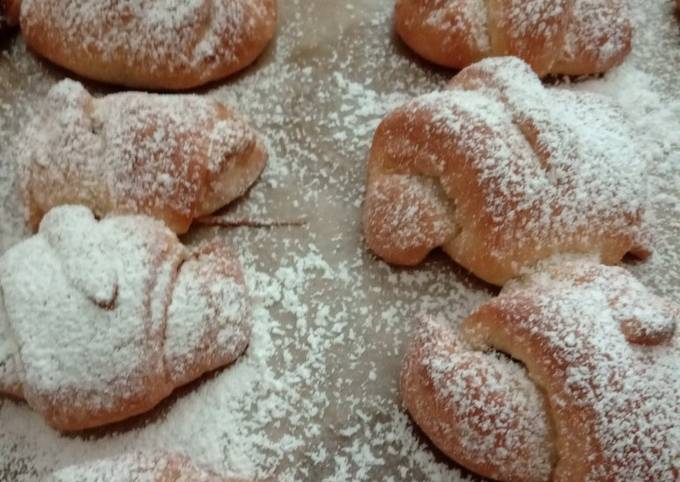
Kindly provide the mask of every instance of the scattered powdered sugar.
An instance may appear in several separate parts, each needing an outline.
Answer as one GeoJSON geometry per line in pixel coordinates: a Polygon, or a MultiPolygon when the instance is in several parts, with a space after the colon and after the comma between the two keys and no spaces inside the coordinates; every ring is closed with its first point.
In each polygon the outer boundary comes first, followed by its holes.
{"type": "Polygon", "coordinates": [[[553,448],[551,436],[550,420],[545,416],[543,395],[526,374],[526,369],[518,363],[500,354],[474,352],[440,321],[425,319],[419,326],[406,356],[402,373],[402,386],[405,404],[414,418],[442,450],[460,457],[460,461],[491,468],[491,474],[506,474],[501,479],[524,480],[547,480],[552,470],[553,448]]]}
{"type": "Polygon", "coordinates": [[[264,8],[260,1],[236,0],[229,1],[215,0],[166,0],[162,2],[151,0],[128,0],[110,3],[103,7],[97,0],[74,0],[55,2],[51,1],[25,0],[22,4],[22,28],[30,32],[34,29],[43,28],[45,19],[49,19],[53,42],[77,42],[79,47],[89,52],[96,52],[105,61],[119,62],[122,58],[129,67],[142,66],[153,71],[157,69],[181,72],[189,68],[234,61],[238,41],[224,42],[224,38],[252,37],[257,15],[264,15],[264,8]]]}
{"type": "MultiPolygon", "coordinates": [[[[302,228],[240,229],[195,228],[183,241],[190,244],[218,235],[236,247],[244,264],[244,275],[253,304],[253,332],[249,349],[235,364],[180,392],[146,416],[106,431],[75,437],[64,437],[51,430],[26,405],[5,399],[0,400],[0,479],[35,481],[53,469],[134,450],[180,452],[219,474],[282,480],[423,480],[442,481],[469,480],[464,471],[445,458],[422,436],[400,406],[398,379],[405,342],[409,339],[413,321],[423,315],[441,315],[455,324],[491,295],[492,291],[437,253],[416,269],[392,269],[368,254],[360,235],[360,210],[365,182],[365,163],[374,130],[386,113],[408,100],[442,88],[454,72],[434,70],[422,64],[391,37],[393,1],[355,0],[349,2],[280,0],[280,29],[270,51],[251,69],[231,81],[203,92],[246,114],[265,139],[271,157],[260,180],[246,198],[226,212],[238,218],[287,220],[305,218],[308,224],[302,228]]],[[[634,136],[644,144],[652,175],[652,208],[659,225],[651,261],[632,267],[644,283],[661,293],[672,294],[680,282],[680,253],[677,249],[680,213],[676,187],[680,163],[680,111],[673,98],[680,90],[675,70],[680,60],[677,25],[671,1],[657,0],[633,4],[637,28],[633,54],[622,67],[601,78],[567,86],[600,91],[621,104],[632,120],[634,136]]],[[[25,236],[15,183],[16,135],[40,106],[43,96],[65,73],[47,67],[29,53],[20,39],[3,44],[0,68],[0,253],[25,236]]],[[[108,92],[99,85],[86,85],[96,95],[108,92]]]]}
{"type": "MultiPolygon", "coordinates": [[[[190,219],[204,214],[212,194],[211,180],[221,178],[225,172],[236,178],[238,168],[231,164],[234,157],[246,155],[255,147],[256,134],[242,119],[222,112],[223,106],[209,99],[193,95],[160,95],[124,93],[94,100],[81,84],[70,80],[63,80],[50,89],[41,113],[27,127],[20,142],[25,146],[21,161],[21,177],[31,218],[38,217],[53,206],[65,203],[87,203],[99,217],[110,212],[161,213],[167,220],[190,219]]],[[[226,188],[220,204],[227,204],[236,193],[226,188]]],[[[251,176],[245,175],[243,182],[251,182],[261,166],[253,166],[251,176]]]]}
{"type": "Polygon", "coordinates": [[[426,24],[441,30],[454,32],[459,31],[464,34],[468,27],[477,50],[484,52],[490,51],[490,42],[488,24],[488,4],[487,0],[441,0],[432,5],[428,5],[430,11],[424,20],[426,24]]]}
{"type": "Polygon", "coordinates": [[[178,456],[167,454],[156,454],[132,453],[120,456],[95,460],[58,469],[47,478],[47,482],[67,482],[75,480],[85,480],[89,482],[153,482],[169,480],[176,482],[223,482],[212,474],[193,466],[190,461],[178,456]]]}
{"type": "MultiPolygon", "coordinates": [[[[519,353],[524,361],[537,370],[533,375],[547,395],[558,437],[576,437],[568,446],[571,452],[585,451],[586,459],[560,452],[556,471],[566,480],[575,477],[572,470],[583,470],[586,480],[621,479],[671,481],[676,480],[680,453],[680,426],[677,422],[677,408],[680,403],[680,383],[676,374],[680,353],[679,336],[675,333],[680,315],[680,308],[657,298],[625,270],[571,262],[549,267],[516,282],[510,282],[499,297],[489,303],[509,328],[491,336],[502,341],[512,355],[519,353]],[[575,460],[584,460],[584,466],[577,469],[568,465],[575,460]]],[[[485,322],[485,307],[481,307],[480,318],[470,324],[470,330],[499,330],[485,322]]]]}
{"type": "Polygon", "coordinates": [[[542,256],[565,250],[601,252],[604,260],[610,262],[627,250],[638,252],[646,247],[644,214],[647,204],[646,160],[623,114],[605,97],[590,93],[544,87],[528,65],[514,57],[486,59],[464,70],[445,90],[420,96],[389,115],[377,136],[371,156],[366,211],[370,244],[380,256],[391,261],[397,258],[389,253],[412,245],[424,252],[441,245],[455,259],[485,279],[498,282],[508,275],[495,273],[474,259],[479,257],[499,266],[496,271],[517,272],[510,264],[533,263],[542,256]],[[430,186],[432,178],[440,183],[439,194],[430,186]],[[398,207],[402,204],[414,207],[405,212],[398,207]],[[415,184],[412,179],[419,177],[428,181],[415,184]],[[476,247],[467,248],[472,238],[476,247]],[[400,187],[410,183],[414,189],[400,187]]]}
{"type": "Polygon", "coordinates": [[[246,348],[249,332],[245,289],[233,275],[237,273],[222,272],[223,280],[216,281],[212,270],[223,260],[203,259],[202,253],[186,261],[188,253],[162,223],[141,217],[116,217],[97,222],[90,211],[83,207],[64,206],[53,210],[44,218],[39,234],[13,247],[3,255],[0,270],[0,284],[3,294],[4,335],[15,339],[19,355],[18,374],[9,373],[9,387],[17,376],[21,383],[21,393],[32,407],[47,416],[53,425],[88,424],[88,417],[99,421],[102,413],[111,413],[110,419],[125,414],[125,405],[148,404],[152,406],[176,386],[189,382],[206,371],[233,361],[246,348]]]}
{"type": "Polygon", "coordinates": [[[411,9],[412,17],[403,21],[413,24],[409,27],[416,32],[420,29],[432,39],[434,33],[442,38],[443,47],[436,49],[447,53],[453,59],[458,49],[467,48],[484,56],[514,54],[522,57],[534,65],[536,58],[543,59],[536,64],[544,73],[554,68],[558,71],[563,68],[583,64],[587,65],[594,64],[598,70],[609,64],[627,50],[630,38],[630,15],[626,0],[515,0],[503,2],[489,2],[485,0],[439,0],[428,2],[416,2],[412,0],[402,0],[403,8],[411,9]],[[450,41],[452,37],[471,45],[458,45],[450,41]]]}

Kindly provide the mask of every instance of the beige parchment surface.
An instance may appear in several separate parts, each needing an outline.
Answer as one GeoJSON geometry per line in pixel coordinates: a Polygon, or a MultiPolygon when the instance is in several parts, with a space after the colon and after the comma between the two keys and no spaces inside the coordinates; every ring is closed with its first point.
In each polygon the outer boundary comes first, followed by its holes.
{"type": "MultiPolygon", "coordinates": [[[[367,252],[361,237],[360,216],[366,158],[373,130],[387,111],[411,97],[439,88],[454,74],[416,59],[394,35],[391,26],[392,0],[281,0],[278,38],[254,66],[230,80],[203,88],[197,94],[212,96],[239,108],[268,139],[271,160],[262,178],[245,199],[223,212],[233,220],[306,221],[304,226],[257,228],[197,227],[182,240],[190,244],[215,235],[232,244],[242,257],[255,306],[255,338],[242,361],[181,390],[151,413],[124,424],[80,436],[63,437],[49,429],[25,404],[0,398],[0,480],[38,480],[52,469],[128,450],[166,450],[183,452],[215,472],[272,480],[465,480],[465,472],[441,456],[415,428],[399,405],[398,380],[402,352],[416,318],[425,315],[439,316],[453,324],[495,292],[436,252],[420,268],[392,269],[367,252]]],[[[620,69],[605,78],[574,83],[613,96],[632,117],[650,163],[651,194],[658,227],[655,256],[647,263],[628,265],[652,288],[677,300],[680,283],[680,209],[679,205],[680,81],[675,73],[680,62],[680,25],[670,0],[640,0],[634,7],[637,26],[634,53],[620,69]]],[[[0,253],[24,236],[16,192],[15,167],[18,133],[51,85],[70,74],[41,60],[28,51],[17,34],[0,43],[0,253]]],[[[114,91],[111,87],[85,82],[96,95],[114,91]]]]}

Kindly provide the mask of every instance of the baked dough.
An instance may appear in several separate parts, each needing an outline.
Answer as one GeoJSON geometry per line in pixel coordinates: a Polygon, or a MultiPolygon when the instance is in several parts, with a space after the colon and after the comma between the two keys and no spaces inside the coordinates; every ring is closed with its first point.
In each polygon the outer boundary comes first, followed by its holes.
{"type": "Polygon", "coordinates": [[[140,89],[171,90],[190,89],[228,76],[248,66],[259,56],[274,35],[277,15],[276,0],[116,0],[103,3],[99,0],[22,0],[20,20],[21,31],[30,48],[55,63],[85,77],[109,83],[140,89]]]}
{"type": "Polygon", "coordinates": [[[629,480],[652,482],[674,482],[680,475],[680,379],[676,374],[680,361],[679,306],[655,296],[624,269],[576,261],[546,267],[507,284],[500,296],[488,301],[462,322],[459,333],[433,321],[425,321],[407,352],[403,367],[401,384],[404,403],[415,421],[446,455],[481,475],[505,482],[571,482],[629,480]],[[512,359],[491,350],[508,354],[512,359]]]}
{"type": "Polygon", "coordinates": [[[176,388],[237,359],[247,346],[251,330],[248,299],[238,259],[219,242],[209,243],[192,250],[186,249],[163,223],[144,216],[111,217],[98,222],[87,208],[79,206],[64,206],[53,209],[43,220],[38,234],[8,250],[0,261],[0,391],[24,399],[53,427],[63,431],[76,431],[116,422],[150,410],[176,388]]]}
{"type": "Polygon", "coordinates": [[[18,21],[20,5],[19,0],[0,0],[0,34],[4,34],[7,31],[18,25],[18,21]]]}
{"type": "Polygon", "coordinates": [[[20,0],[0,0],[0,13],[7,20],[10,25],[17,25],[19,20],[19,16],[20,10],[21,5],[20,0]]]}
{"type": "Polygon", "coordinates": [[[64,204],[81,204],[90,207],[98,217],[110,214],[145,214],[162,220],[177,233],[185,233],[195,218],[210,214],[245,193],[258,177],[265,166],[267,155],[261,139],[238,114],[213,99],[190,95],[163,95],[140,93],[122,93],[94,99],[77,81],[65,80],[52,87],[41,111],[27,128],[22,141],[25,147],[21,157],[21,182],[30,225],[35,229],[43,215],[56,206],[64,204]]]}
{"type": "Polygon", "coordinates": [[[642,257],[648,255],[648,236],[644,213],[646,204],[645,155],[638,148],[625,118],[604,96],[545,87],[527,65],[515,57],[486,59],[458,73],[446,90],[421,96],[388,114],[376,130],[368,164],[368,180],[363,217],[365,237],[370,248],[389,263],[411,266],[420,263],[432,249],[441,246],[455,261],[486,281],[500,286],[540,260],[561,253],[595,254],[606,264],[616,264],[627,252],[642,257]]]}
{"type": "Polygon", "coordinates": [[[196,467],[188,457],[172,454],[160,453],[156,454],[138,453],[127,453],[122,455],[90,461],[61,468],[55,471],[47,478],[47,482],[70,482],[74,481],[99,482],[246,482],[244,481],[230,478],[226,479],[196,467]]]}
{"type": "Polygon", "coordinates": [[[426,59],[444,66],[461,69],[487,57],[512,55],[524,59],[541,76],[548,74],[582,75],[602,73],[623,62],[631,50],[632,29],[630,12],[626,0],[397,0],[395,18],[396,31],[409,46],[426,59]]]}

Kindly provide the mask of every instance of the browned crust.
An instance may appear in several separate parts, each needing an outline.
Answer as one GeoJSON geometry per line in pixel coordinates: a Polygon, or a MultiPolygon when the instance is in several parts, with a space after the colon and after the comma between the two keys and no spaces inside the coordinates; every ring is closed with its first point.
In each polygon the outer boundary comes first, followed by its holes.
{"type": "MultiPolygon", "coordinates": [[[[653,481],[663,471],[663,480],[675,480],[678,475],[676,467],[653,467],[655,458],[665,451],[661,460],[673,462],[675,446],[669,430],[671,411],[653,428],[649,412],[639,407],[644,399],[655,401],[659,393],[647,393],[643,385],[633,391],[621,392],[621,378],[632,373],[598,372],[592,365],[595,361],[620,356],[628,351],[597,352],[598,339],[591,343],[584,341],[597,334],[582,331],[591,323],[604,322],[617,323],[623,337],[618,342],[644,346],[638,353],[641,366],[633,365],[630,369],[644,374],[655,365],[654,352],[679,355],[677,324],[680,307],[646,292],[629,292],[626,285],[635,278],[624,269],[580,262],[570,262],[560,265],[546,266],[544,271],[517,281],[495,298],[482,305],[463,321],[459,333],[430,321],[420,328],[407,351],[402,368],[402,396],[406,407],[414,420],[441,450],[453,459],[483,476],[505,481],[548,480],[531,474],[519,474],[509,471],[507,461],[489,458],[499,454],[465,451],[464,438],[476,435],[460,428],[463,407],[471,400],[479,402],[480,410],[489,407],[488,417],[493,417],[499,406],[513,406],[511,395],[499,403],[483,403],[485,386],[498,384],[500,379],[492,380],[492,375],[499,367],[490,349],[506,353],[523,364],[526,375],[545,394],[546,410],[530,414],[536,421],[547,420],[553,428],[550,441],[554,444],[553,472],[549,480],[556,482],[573,482],[593,480],[593,474],[600,474],[598,480],[620,480],[635,461],[637,469],[650,473],[636,472],[636,480],[653,481]],[[633,328],[634,337],[626,323],[645,325],[639,318],[585,321],[563,319],[546,307],[546,296],[559,302],[559,292],[554,289],[556,282],[570,290],[594,281],[605,287],[612,283],[616,288],[605,294],[610,307],[627,307],[622,313],[644,313],[653,306],[667,322],[658,326],[656,320],[650,332],[633,328]],[[627,440],[626,456],[612,458],[607,451],[607,443],[620,444],[622,435],[609,442],[601,439],[597,427],[598,422],[613,415],[599,412],[588,401],[592,391],[601,389],[603,373],[609,373],[607,398],[625,392],[626,401],[617,406],[612,423],[619,425],[625,419],[625,431],[632,439],[641,430],[658,430],[663,436],[645,433],[639,445],[627,440]],[[457,371],[467,371],[470,364],[477,370],[474,380],[464,387],[454,385],[455,399],[443,389],[452,385],[457,371]],[[566,322],[570,326],[563,332],[583,339],[579,351],[566,358],[563,353],[571,344],[562,342],[561,328],[566,322]],[[430,366],[437,358],[444,360],[446,375],[452,378],[434,383],[430,366]],[[585,372],[594,377],[582,382],[573,381],[574,372],[585,372]],[[649,447],[650,441],[649,437],[666,445],[649,447]],[[631,308],[632,304],[641,308],[639,312],[631,308]]],[[[518,457],[530,466],[531,459],[522,459],[523,453],[512,453],[512,459],[518,457]]],[[[519,421],[528,415],[515,407],[519,421]]],[[[671,407],[678,401],[671,398],[662,401],[671,407]]],[[[511,380],[502,380],[510,394],[511,380]]],[[[664,363],[673,363],[664,357],[664,363]]]]}
{"type": "Polygon", "coordinates": [[[605,22],[611,25],[616,25],[616,33],[620,38],[619,47],[615,54],[603,57],[599,55],[611,40],[606,32],[599,32],[599,35],[592,33],[594,23],[589,16],[589,12],[578,12],[573,16],[567,35],[568,50],[561,54],[552,69],[552,73],[576,76],[587,74],[602,74],[623,63],[632,50],[633,26],[626,12],[625,0],[609,0],[603,3],[601,9],[597,14],[605,18],[605,22]]]}
{"type": "MultiPolygon", "coordinates": [[[[206,294],[206,301],[209,305],[212,313],[218,313],[217,317],[204,317],[204,324],[200,339],[193,340],[191,352],[187,355],[191,358],[191,363],[183,364],[181,372],[173,371],[167,375],[174,386],[180,386],[188,383],[207,373],[230,364],[236,360],[247,348],[250,337],[250,325],[244,326],[244,332],[239,336],[236,344],[230,351],[212,350],[218,337],[222,320],[220,315],[222,307],[218,305],[210,298],[209,293],[221,279],[232,279],[238,285],[245,288],[245,282],[240,263],[230,248],[222,240],[215,240],[201,245],[191,251],[190,256],[179,269],[178,278],[182,276],[200,280],[200,289],[206,294]]],[[[169,373],[171,367],[176,361],[166,355],[165,363],[169,373]]],[[[243,315],[244,319],[250,319],[250,312],[246,311],[243,315]]],[[[246,303],[246,310],[250,310],[246,303]]]]}
{"type": "MultiPolygon", "coordinates": [[[[501,427],[504,423],[491,413],[485,413],[483,406],[503,406],[505,410],[516,412],[517,423],[526,422],[527,414],[539,421],[547,419],[546,412],[540,408],[538,413],[527,413],[534,407],[523,405],[520,398],[509,396],[512,391],[522,391],[521,380],[493,355],[471,351],[452,331],[437,323],[429,320],[422,322],[408,349],[402,365],[401,378],[401,394],[404,405],[415,422],[438,448],[449,457],[473,472],[488,478],[510,482],[546,482],[546,474],[538,474],[532,471],[536,464],[537,453],[546,459],[554,459],[551,434],[547,431],[539,444],[527,434],[520,435],[522,443],[516,444],[502,456],[500,448],[510,445],[502,430],[497,430],[494,447],[487,452],[465,439],[478,437],[491,432],[495,422],[501,427]],[[447,359],[450,365],[442,380],[434,380],[430,365],[434,359],[447,359]],[[484,382],[492,384],[509,383],[512,387],[506,395],[501,391],[485,390],[484,382]],[[459,399],[453,402],[454,397],[463,397],[469,405],[476,404],[480,407],[472,412],[458,410],[459,399]],[[443,384],[452,385],[455,395],[442,392],[443,384]],[[457,376],[457,370],[469,373],[466,377],[457,376]]],[[[510,432],[518,430],[516,426],[506,428],[510,432]]]]}
{"type": "Polygon", "coordinates": [[[471,28],[470,21],[461,12],[451,9],[446,12],[446,18],[442,19],[442,23],[462,24],[464,28],[456,29],[443,28],[439,25],[427,22],[427,18],[433,4],[441,4],[442,0],[397,0],[394,19],[396,32],[406,44],[421,56],[434,63],[448,67],[459,69],[476,62],[490,55],[490,51],[471,41],[471,28]]]}
{"type": "MultiPolygon", "coordinates": [[[[504,224],[505,229],[499,229],[499,219],[488,209],[488,197],[492,195],[497,199],[504,197],[502,188],[481,177],[476,159],[493,158],[483,141],[472,151],[466,148],[465,139],[450,132],[436,117],[437,113],[428,106],[422,106],[415,100],[389,113],[379,125],[374,136],[368,163],[367,187],[363,215],[364,236],[371,250],[390,264],[409,266],[417,265],[435,248],[440,247],[459,264],[489,283],[500,285],[518,275],[523,267],[531,266],[542,259],[561,253],[597,253],[604,264],[616,264],[629,252],[643,259],[650,254],[636,230],[643,225],[643,210],[633,214],[614,212],[607,218],[595,219],[589,226],[570,233],[536,233],[508,242],[508,234],[520,231],[520,226],[528,225],[536,214],[532,209],[517,209],[513,199],[507,199],[502,212],[513,215],[513,222],[504,224]],[[623,216],[629,229],[594,229],[600,226],[609,226],[623,216]],[[410,205],[418,216],[406,217],[394,206],[410,205]],[[404,233],[417,233],[406,245],[404,233]]],[[[502,93],[497,79],[477,63],[460,72],[448,85],[451,90],[478,91],[486,96],[495,90],[502,93]]],[[[449,115],[465,126],[470,137],[486,140],[507,134],[488,125],[461,106],[451,105],[449,115]]],[[[514,119],[507,129],[519,127],[540,162],[542,152],[534,134],[539,128],[530,119],[514,119]]],[[[506,161],[511,164],[526,157],[526,152],[517,152],[506,161]]],[[[544,175],[545,165],[537,168],[537,175],[544,175]]],[[[560,212],[558,199],[552,211],[560,212]]]]}
{"type": "MultiPolygon", "coordinates": [[[[520,57],[532,66],[541,77],[550,74],[585,75],[602,73],[622,63],[631,51],[632,27],[621,0],[597,0],[602,6],[605,15],[611,19],[606,23],[620,27],[616,32],[623,40],[615,53],[609,52],[606,60],[597,55],[609,40],[606,31],[596,38],[585,33],[594,28],[593,19],[574,9],[575,0],[546,0],[541,4],[524,0],[484,0],[487,16],[485,25],[474,28],[463,7],[465,0],[456,0],[446,3],[441,0],[398,0],[395,9],[395,30],[408,46],[425,59],[446,67],[461,69],[486,57],[511,55],[520,57]],[[530,4],[530,8],[539,8],[544,14],[541,22],[535,25],[527,25],[525,20],[509,14],[530,4]],[[479,35],[487,36],[488,44],[480,44],[479,35]],[[432,21],[431,16],[436,11],[440,12],[436,21],[432,21]],[[560,11],[558,16],[550,14],[560,11]]],[[[533,9],[530,15],[537,15],[533,9]]]]}
{"type": "Polygon", "coordinates": [[[20,12],[21,4],[21,0],[0,0],[0,16],[4,16],[10,26],[14,26],[18,25],[19,21],[20,12]]]}
{"type": "MultiPolygon", "coordinates": [[[[250,10],[246,15],[246,20],[237,35],[230,35],[225,31],[222,36],[222,45],[216,46],[216,52],[231,51],[234,55],[216,55],[197,65],[192,65],[180,60],[181,55],[170,55],[160,63],[154,52],[150,50],[147,57],[131,65],[128,61],[129,53],[125,51],[114,52],[106,58],[97,48],[89,47],[82,42],[83,36],[96,36],[101,29],[106,29],[106,23],[111,21],[111,16],[106,17],[103,11],[100,21],[84,26],[82,31],[60,31],[52,20],[59,9],[58,0],[46,0],[31,3],[32,9],[24,9],[21,14],[21,29],[26,42],[33,51],[53,62],[84,77],[99,81],[133,88],[157,90],[188,90],[227,77],[243,69],[255,61],[275,35],[277,17],[277,0],[252,0],[247,5],[250,10]],[[262,17],[253,13],[256,8],[262,8],[266,12],[262,17]]],[[[195,25],[197,45],[212,19],[207,14],[204,25],[195,25]]],[[[213,2],[227,2],[231,0],[207,0],[206,8],[210,9],[213,2]]],[[[123,24],[127,21],[122,18],[116,20],[123,24]]]]}
{"type": "MultiPolygon", "coordinates": [[[[266,165],[268,156],[260,136],[253,131],[250,141],[242,145],[221,162],[222,170],[217,172],[209,171],[210,134],[220,121],[241,120],[240,115],[216,101],[211,104],[212,116],[201,125],[197,125],[190,137],[181,139],[176,135],[176,147],[166,161],[172,161],[172,171],[185,177],[176,181],[172,194],[136,191],[123,196],[108,192],[104,185],[94,186],[86,183],[75,169],[71,169],[67,180],[54,175],[46,160],[38,158],[41,154],[30,154],[22,173],[22,193],[27,212],[27,220],[30,227],[36,231],[42,218],[51,209],[62,204],[80,204],[88,206],[96,215],[102,217],[108,214],[144,214],[162,220],[174,231],[181,234],[188,231],[194,219],[208,215],[243,195],[258,178],[266,165]],[[193,143],[202,154],[187,159],[181,146],[193,143]],[[181,203],[182,199],[191,200],[192,205],[188,209],[181,203]]],[[[136,102],[143,101],[152,106],[153,98],[143,93],[129,93],[115,94],[101,98],[94,98],[83,91],[82,108],[85,116],[89,116],[99,106],[103,110],[125,108],[134,116],[136,102]]],[[[159,129],[164,128],[163,119],[158,117],[156,125],[150,124],[136,134],[133,142],[140,146],[137,152],[149,154],[150,158],[140,157],[135,168],[141,178],[149,174],[157,152],[149,152],[141,147],[159,129]]],[[[109,168],[102,153],[100,158],[102,174],[109,168]]],[[[49,125],[51,112],[45,112],[40,119],[49,125]]],[[[124,119],[131,122],[135,119],[124,119]]]]}
{"type": "MultiPolygon", "coordinates": [[[[166,311],[161,323],[149,330],[144,348],[144,358],[137,371],[126,380],[136,388],[128,393],[117,393],[111,396],[112,402],[105,406],[97,405],[97,395],[81,391],[75,388],[70,391],[61,390],[56,398],[24,383],[21,387],[2,387],[3,392],[19,398],[24,398],[33,409],[42,415],[50,426],[63,432],[75,432],[112,424],[150,411],[177,388],[199,378],[204,374],[234,362],[247,347],[250,336],[250,315],[244,279],[238,259],[223,242],[217,241],[203,244],[191,252],[187,252],[173,233],[159,223],[147,224],[150,220],[136,218],[140,221],[139,230],[146,230],[153,239],[148,245],[153,246],[156,259],[153,269],[171,263],[170,268],[176,273],[167,293],[154,293],[165,297],[166,311]],[[216,306],[200,320],[204,325],[197,327],[203,333],[193,350],[187,353],[179,370],[169,364],[177,361],[164,355],[168,310],[178,278],[185,273],[197,289],[209,292],[218,279],[229,278],[243,288],[244,304],[246,310],[243,314],[244,330],[231,350],[209,350],[217,343],[216,335],[224,314],[220,306],[216,306]]],[[[153,293],[148,293],[147,298],[150,304],[153,293]]],[[[148,285],[148,291],[156,288],[148,285]]]]}
{"type": "Polygon", "coordinates": [[[489,16],[489,29],[493,54],[497,56],[511,55],[519,57],[529,64],[539,76],[543,76],[553,71],[553,64],[563,48],[565,35],[572,17],[572,0],[544,0],[541,5],[525,0],[488,0],[489,16]],[[531,15],[540,16],[543,20],[537,25],[526,25],[524,18],[515,18],[512,14],[513,10],[520,10],[530,3],[532,8],[539,11],[532,11],[531,15]],[[554,16],[549,13],[560,10],[561,14],[554,16]],[[523,32],[520,36],[516,32],[523,32]]]}

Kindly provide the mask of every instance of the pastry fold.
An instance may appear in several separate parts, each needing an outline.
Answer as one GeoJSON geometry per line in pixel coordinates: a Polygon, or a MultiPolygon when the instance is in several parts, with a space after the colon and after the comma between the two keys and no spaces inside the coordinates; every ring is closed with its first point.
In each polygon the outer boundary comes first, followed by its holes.
{"type": "Polygon", "coordinates": [[[505,482],[534,481],[571,482],[626,480],[672,482],[680,476],[680,378],[676,375],[680,357],[680,336],[677,329],[680,307],[651,293],[624,269],[574,261],[551,266],[508,283],[500,295],[475,310],[456,331],[430,320],[424,321],[408,350],[403,365],[401,382],[403,402],[415,421],[446,455],[481,475],[505,482]]]}
{"type": "Polygon", "coordinates": [[[135,92],[114,94],[99,98],[92,97],[80,83],[65,79],[51,89],[41,111],[26,128],[22,141],[20,178],[29,221],[35,229],[42,218],[51,208],[64,204],[85,204],[99,217],[111,214],[144,214],[162,220],[177,233],[185,233],[195,218],[207,215],[224,206],[245,193],[256,180],[265,166],[267,155],[261,138],[237,113],[212,99],[190,95],[160,95],[135,92]]]}
{"type": "Polygon", "coordinates": [[[576,253],[594,255],[606,264],[616,264],[627,252],[643,258],[649,254],[649,233],[645,215],[647,203],[646,154],[638,148],[626,117],[610,102],[601,95],[544,87],[528,65],[515,57],[486,59],[460,72],[443,91],[423,95],[388,114],[376,130],[370,154],[363,217],[364,234],[369,247],[388,263],[411,266],[420,263],[430,251],[440,246],[455,261],[486,282],[501,285],[542,260],[558,254],[576,253]]]}
{"type": "Polygon", "coordinates": [[[626,0],[398,0],[396,4],[395,23],[396,30],[406,44],[423,57],[442,66],[462,69],[484,58],[509,55],[522,58],[541,76],[552,74],[583,75],[603,73],[623,62],[631,51],[632,37],[631,15],[626,0]]]}
{"type": "Polygon", "coordinates": [[[261,54],[275,33],[277,16],[276,0],[203,0],[197,1],[175,0],[115,0],[104,2],[97,0],[21,0],[19,22],[22,34],[29,47],[38,54],[63,67],[87,78],[133,88],[159,90],[182,90],[194,88],[228,76],[248,66],[261,54]]]}
{"type": "Polygon", "coordinates": [[[192,250],[185,248],[171,231],[160,222],[144,216],[120,216],[97,221],[88,209],[78,206],[63,206],[53,209],[43,220],[38,234],[8,250],[0,259],[0,391],[22,398],[52,426],[63,431],[81,430],[116,422],[150,410],[177,387],[236,360],[248,345],[251,329],[249,304],[239,260],[220,242],[209,243],[192,250]]]}

